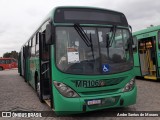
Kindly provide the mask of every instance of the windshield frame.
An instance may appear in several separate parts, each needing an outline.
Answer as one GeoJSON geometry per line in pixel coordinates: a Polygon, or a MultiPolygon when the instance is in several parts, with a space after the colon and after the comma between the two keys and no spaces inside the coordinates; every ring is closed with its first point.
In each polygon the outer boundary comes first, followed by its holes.
{"type": "MultiPolygon", "coordinates": [[[[100,71],[99,69],[100,73],[99,74],[93,73],[95,74],[87,74],[81,73],[83,74],[78,74],[66,72],[62,70],[58,67],[57,60],[57,41],[56,32],[57,32],[56,28],[59,27],[73,27],[74,29],[74,25],[72,24],[55,24],[54,26],[54,30],[55,38],[54,36],[55,41],[54,54],[54,63],[56,67],[61,73],[73,75],[90,75],[88,76],[93,75],[91,76],[95,75],[109,75],[121,73],[126,72],[133,69],[134,65],[133,52],[132,48],[130,46],[130,50],[128,50],[132,53],[129,53],[130,59],[132,60],[132,64],[130,61],[131,67],[132,68],[125,70],[113,73],[106,74],[106,73],[104,74],[102,71],[102,66],[101,68],[102,62],[101,58],[102,60],[100,53],[101,55],[101,47],[100,49],[101,45],[100,47],[99,37],[97,32],[98,45],[99,53],[100,60],[99,61],[100,69],[99,67],[100,71]]],[[[97,24],[99,25],[91,24],[83,24],[79,25],[83,28],[84,27],[91,27],[95,28],[98,33],[98,28],[99,29],[100,28],[111,28],[114,26],[110,25],[101,25],[97,24]]],[[[116,29],[123,29],[128,31],[129,35],[130,42],[131,41],[133,41],[133,38],[131,33],[128,27],[122,26],[116,26],[116,29]]],[[[125,63],[127,63],[126,61],[125,63]]],[[[121,64],[123,64],[122,62],[121,64]]]]}

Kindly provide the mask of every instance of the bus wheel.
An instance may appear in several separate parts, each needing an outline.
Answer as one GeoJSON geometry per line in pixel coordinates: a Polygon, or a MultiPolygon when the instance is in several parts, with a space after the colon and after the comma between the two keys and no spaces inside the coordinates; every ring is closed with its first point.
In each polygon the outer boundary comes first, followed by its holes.
{"type": "Polygon", "coordinates": [[[4,68],[0,67],[0,71],[4,70],[2,69],[4,68]]]}
{"type": "Polygon", "coordinates": [[[44,101],[42,97],[41,89],[40,85],[41,87],[40,83],[40,80],[38,78],[37,82],[36,87],[37,94],[39,98],[40,102],[42,102],[43,104],[44,101]]]}

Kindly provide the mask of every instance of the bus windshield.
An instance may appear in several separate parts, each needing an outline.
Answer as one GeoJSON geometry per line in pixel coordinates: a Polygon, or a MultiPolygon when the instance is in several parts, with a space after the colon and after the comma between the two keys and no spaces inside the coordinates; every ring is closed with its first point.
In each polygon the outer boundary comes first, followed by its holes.
{"type": "Polygon", "coordinates": [[[83,34],[79,34],[79,32],[73,27],[56,27],[56,64],[58,68],[59,69],[63,72],[65,73],[76,74],[82,74],[86,75],[91,74],[110,74],[117,73],[129,70],[133,67],[133,63],[132,50],[131,39],[129,31],[126,29],[118,28],[117,26],[113,31],[113,27],[103,28],[105,27],[82,27],[83,30],[85,35],[87,35],[89,39],[88,43],[91,44],[90,46],[86,43],[83,37],[83,34]],[[106,68],[104,71],[104,67],[106,68]]]}

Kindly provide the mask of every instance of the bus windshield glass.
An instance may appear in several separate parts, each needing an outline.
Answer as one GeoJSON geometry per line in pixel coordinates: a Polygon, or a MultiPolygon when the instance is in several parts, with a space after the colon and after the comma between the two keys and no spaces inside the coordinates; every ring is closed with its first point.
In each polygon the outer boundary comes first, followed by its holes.
{"type": "Polygon", "coordinates": [[[82,74],[86,75],[91,74],[110,74],[117,73],[125,71],[132,69],[133,65],[132,48],[131,39],[130,35],[129,30],[116,27],[115,26],[113,31],[113,27],[104,28],[102,27],[82,27],[82,31],[78,31],[73,27],[56,27],[56,62],[58,69],[65,73],[76,74],[82,74]],[[88,45],[85,41],[85,38],[82,37],[87,34],[88,40],[88,45]],[[106,68],[104,71],[104,67],[106,68]],[[79,34],[82,33],[84,34],[79,34]]]}

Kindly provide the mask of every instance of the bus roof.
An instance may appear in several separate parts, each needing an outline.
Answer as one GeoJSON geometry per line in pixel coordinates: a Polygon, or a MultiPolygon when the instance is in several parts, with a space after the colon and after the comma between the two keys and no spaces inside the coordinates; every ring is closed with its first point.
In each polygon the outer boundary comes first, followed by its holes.
{"type": "Polygon", "coordinates": [[[160,30],[160,25],[156,26],[149,27],[145,29],[139,31],[133,32],[133,36],[139,35],[142,34],[151,32],[160,30]]]}

